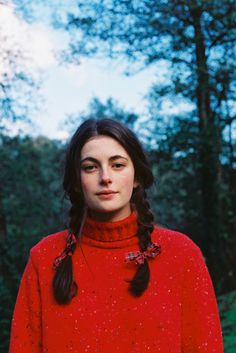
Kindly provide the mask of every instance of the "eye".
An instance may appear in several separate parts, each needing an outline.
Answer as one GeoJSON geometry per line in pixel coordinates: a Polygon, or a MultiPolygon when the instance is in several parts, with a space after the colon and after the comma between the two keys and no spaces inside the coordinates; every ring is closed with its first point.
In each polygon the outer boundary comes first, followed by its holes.
{"type": "Polygon", "coordinates": [[[89,173],[90,172],[92,172],[97,169],[96,165],[84,165],[83,167],[82,165],[82,170],[89,173]]]}
{"type": "Polygon", "coordinates": [[[123,169],[121,168],[125,167],[125,165],[121,163],[115,163],[114,165],[113,163],[113,168],[118,169],[123,169]]]}

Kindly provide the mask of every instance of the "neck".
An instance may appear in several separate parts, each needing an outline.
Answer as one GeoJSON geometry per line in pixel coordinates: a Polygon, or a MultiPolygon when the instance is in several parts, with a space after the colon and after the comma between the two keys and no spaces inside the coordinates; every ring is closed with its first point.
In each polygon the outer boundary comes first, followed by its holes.
{"type": "Polygon", "coordinates": [[[114,222],[119,221],[128,217],[131,213],[131,207],[129,204],[128,207],[125,209],[118,210],[109,212],[97,212],[90,210],[88,212],[89,217],[97,221],[106,222],[114,222]]]}

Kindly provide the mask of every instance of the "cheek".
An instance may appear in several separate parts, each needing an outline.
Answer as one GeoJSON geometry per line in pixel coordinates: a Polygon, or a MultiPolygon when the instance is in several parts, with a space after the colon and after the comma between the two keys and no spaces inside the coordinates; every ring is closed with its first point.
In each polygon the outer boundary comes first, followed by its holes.
{"type": "Polygon", "coordinates": [[[121,182],[122,186],[127,190],[133,190],[134,184],[134,173],[129,173],[122,175],[121,182]]]}
{"type": "Polygon", "coordinates": [[[83,193],[87,193],[91,191],[93,188],[93,179],[89,177],[89,176],[82,173],[81,176],[81,186],[83,193]]]}

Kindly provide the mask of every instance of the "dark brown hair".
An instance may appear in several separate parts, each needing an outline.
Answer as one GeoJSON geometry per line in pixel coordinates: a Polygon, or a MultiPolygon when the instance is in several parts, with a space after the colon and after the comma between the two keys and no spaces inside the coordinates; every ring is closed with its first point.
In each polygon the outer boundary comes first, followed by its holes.
{"type": "MultiPolygon", "coordinates": [[[[112,119],[100,119],[102,120],[89,119],[80,125],[74,134],[67,149],[63,185],[65,192],[71,203],[71,208],[69,212],[69,231],[67,243],[59,264],[56,268],[56,272],[53,281],[53,288],[55,298],[59,304],[64,304],[69,303],[72,297],[76,295],[78,287],[73,279],[72,258],[71,256],[76,248],[77,240],[80,238],[86,214],[86,207],[80,185],[80,158],[81,150],[85,143],[92,137],[100,135],[108,136],[113,138],[121,144],[129,155],[133,163],[135,172],[135,179],[140,185],[134,189],[131,200],[135,207],[137,214],[139,245],[141,250],[144,252],[151,241],[151,234],[153,230],[153,215],[146,197],[146,189],[152,185],[153,181],[153,175],[145,154],[139,141],[134,133],[124,125],[112,119]]],[[[139,296],[144,292],[148,285],[150,277],[150,272],[147,260],[145,259],[143,264],[139,264],[133,279],[130,282],[130,292],[135,296],[139,296]]]]}

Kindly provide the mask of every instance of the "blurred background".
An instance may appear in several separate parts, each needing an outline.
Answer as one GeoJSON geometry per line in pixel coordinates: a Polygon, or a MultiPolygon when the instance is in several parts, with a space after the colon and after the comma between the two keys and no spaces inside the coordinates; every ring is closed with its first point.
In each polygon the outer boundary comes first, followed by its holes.
{"type": "Polygon", "coordinates": [[[156,223],[188,234],[202,250],[216,291],[220,311],[226,353],[236,352],[236,109],[236,79],[235,75],[236,57],[236,14],[234,1],[230,0],[178,0],[90,0],[63,2],[56,0],[8,0],[0,0],[0,271],[0,290],[1,294],[0,311],[0,352],[8,352],[10,324],[20,279],[27,260],[30,248],[44,236],[65,228],[68,205],[63,200],[62,179],[64,153],[68,139],[82,121],[90,117],[98,118],[111,117],[127,124],[140,138],[150,158],[157,184],[149,192],[156,223]]]}

